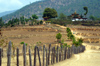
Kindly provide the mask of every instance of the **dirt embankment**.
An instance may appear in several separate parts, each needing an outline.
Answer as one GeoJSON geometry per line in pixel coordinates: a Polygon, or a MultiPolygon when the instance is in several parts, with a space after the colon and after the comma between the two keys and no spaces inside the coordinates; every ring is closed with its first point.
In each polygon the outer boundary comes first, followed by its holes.
{"type": "Polygon", "coordinates": [[[8,31],[15,30],[28,31],[39,31],[37,32],[46,31],[50,31],[51,32],[58,31],[58,30],[50,28],[5,28],[1,30],[4,31],[8,31]]]}

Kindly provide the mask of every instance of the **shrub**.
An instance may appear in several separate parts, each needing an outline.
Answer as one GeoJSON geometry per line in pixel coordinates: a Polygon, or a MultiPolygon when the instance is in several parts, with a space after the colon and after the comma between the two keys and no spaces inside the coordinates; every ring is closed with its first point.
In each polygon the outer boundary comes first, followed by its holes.
{"type": "Polygon", "coordinates": [[[83,43],[83,39],[81,38],[77,40],[80,42],[78,43],[83,43]]]}
{"type": "Polygon", "coordinates": [[[64,39],[63,40],[62,38],[61,43],[64,44],[64,39]]]}
{"type": "Polygon", "coordinates": [[[75,37],[72,35],[71,34],[69,38],[72,39],[75,37]]]}
{"type": "Polygon", "coordinates": [[[71,47],[69,44],[67,47],[71,47]]]}
{"type": "Polygon", "coordinates": [[[62,36],[61,33],[58,33],[56,36],[57,39],[61,39],[62,36]]]}
{"type": "Polygon", "coordinates": [[[70,28],[67,28],[66,30],[67,34],[69,32],[71,32],[70,28]]]}
{"type": "Polygon", "coordinates": [[[41,19],[40,24],[43,24],[43,21],[41,19]]]}
{"type": "Polygon", "coordinates": [[[64,43],[64,47],[67,47],[67,43],[64,43]]]}
{"type": "Polygon", "coordinates": [[[24,42],[23,42],[19,43],[22,44],[24,44],[25,43],[26,47],[28,44],[24,42]]]}
{"type": "Polygon", "coordinates": [[[24,42],[19,43],[22,44],[24,44],[24,42]]]}
{"type": "Polygon", "coordinates": [[[68,32],[67,34],[68,38],[71,34],[72,36],[72,32],[68,32]]]}

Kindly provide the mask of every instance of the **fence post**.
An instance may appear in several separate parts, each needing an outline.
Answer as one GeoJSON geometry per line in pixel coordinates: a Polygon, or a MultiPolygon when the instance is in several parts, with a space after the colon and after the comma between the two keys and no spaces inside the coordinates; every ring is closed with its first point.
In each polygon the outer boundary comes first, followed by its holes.
{"type": "Polygon", "coordinates": [[[13,49],[13,54],[15,57],[15,49],[13,49]]]}
{"type": "Polygon", "coordinates": [[[44,63],[45,57],[45,45],[43,45],[43,66],[44,66],[45,62],[44,63]]]}
{"type": "Polygon", "coordinates": [[[78,46],[78,53],[80,53],[80,46],[78,46]]]}
{"type": "Polygon", "coordinates": [[[61,52],[62,56],[62,62],[64,59],[64,48],[62,48],[62,54],[61,52]]]}
{"type": "Polygon", "coordinates": [[[3,47],[1,52],[2,56],[3,58],[3,47]]]}
{"type": "Polygon", "coordinates": [[[53,64],[53,49],[52,47],[51,59],[51,64],[53,64]]]}
{"type": "Polygon", "coordinates": [[[68,47],[67,57],[69,60],[70,56],[70,48],[68,47]]]}
{"type": "Polygon", "coordinates": [[[23,65],[26,66],[26,46],[24,42],[23,49],[23,61],[24,59],[23,65]]]}
{"type": "Polygon", "coordinates": [[[7,58],[8,56],[7,65],[8,66],[12,65],[11,64],[11,50],[12,44],[10,40],[8,47],[7,58]]]}
{"type": "Polygon", "coordinates": [[[72,55],[74,52],[74,45],[72,45],[72,55]]]}
{"type": "Polygon", "coordinates": [[[64,58],[65,61],[66,57],[67,47],[65,47],[64,58]]]}
{"type": "Polygon", "coordinates": [[[30,66],[32,66],[31,54],[31,51],[29,46],[29,58],[30,66]]]}
{"type": "Polygon", "coordinates": [[[58,49],[59,47],[57,45],[57,50],[56,57],[56,61],[58,64],[58,49]]]}
{"type": "Polygon", "coordinates": [[[38,55],[39,61],[39,65],[41,66],[41,61],[39,52],[39,48],[37,46],[38,55]]]}
{"type": "Polygon", "coordinates": [[[59,51],[59,61],[61,61],[61,48],[59,51]]]}
{"type": "Polygon", "coordinates": [[[37,46],[35,46],[34,51],[34,66],[36,66],[36,50],[37,46]]]}
{"type": "Polygon", "coordinates": [[[17,66],[19,66],[19,48],[17,46],[17,66]]]}
{"type": "Polygon", "coordinates": [[[55,50],[55,46],[53,50],[54,52],[54,64],[55,62],[55,53],[56,55],[55,50]]]}
{"type": "Polygon", "coordinates": [[[70,49],[70,58],[72,55],[72,46],[70,49]]]}
{"type": "Polygon", "coordinates": [[[50,63],[49,64],[50,59],[50,50],[51,44],[49,44],[49,49],[48,60],[48,66],[50,63]]]}
{"type": "Polygon", "coordinates": [[[54,46],[52,50],[53,50],[53,65],[54,63],[54,46]]]}
{"type": "Polygon", "coordinates": [[[47,52],[48,50],[46,48],[46,66],[48,66],[48,53],[47,52]]]}
{"type": "Polygon", "coordinates": [[[0,66],[2,65],[2,48],[0,48],[0,66]]]}

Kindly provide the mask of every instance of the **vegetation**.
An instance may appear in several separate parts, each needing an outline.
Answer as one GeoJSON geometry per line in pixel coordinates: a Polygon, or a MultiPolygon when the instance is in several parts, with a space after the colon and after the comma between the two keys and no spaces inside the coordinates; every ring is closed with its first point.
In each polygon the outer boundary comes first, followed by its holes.
{"type": "Polygon", "coordinates": [[[86,11],[84,14],[86,16],[88,12],[88,7],[85,6],[85,7],[82,8],[86,11]]]}
{"type": "Polygon", "coordinates": [[[61,42],[62,46],[61,44],[62,48],[66,47],[70,47],[71,46],[66,44],[68,43],[64,43],[64,39],[62,39],[61,42]]]}
{"type": "Polygon", "coordinates": [[[57,11],[55,9],[51,8],[45,8],[44,12],[43,13],[43,18],[46,17],[50,18],[54,18],[58,16],[57,13],[57,11]]]}
{"type": "Polygon", "coordinates": [[[61,39],[62,36],[61,33],[58,33],[56,36],[57,39],[61,39]]]}
{"type": "Polygon", "coordinates": [[[25,25],[25,19],[23,15],[22,17],[20,17],[21,24],[24,25],[25,25]]]}
{"type": "Polygon", "coordinates": [[[37,45],[38,46],[39,46],[43,43],[40,41],[36,43],[37,45]]]}
{"type": "Polygon", "coordinates": [[[7,38],[0,38],[0,47],[6,47],[8,44],[7,38]]]}
{"type": "Polygon", "coordinates": [[[24,42],[19,43],[22,45],[25,44],[27,47],[28,44],[24,42]]]}
{"type": "Polygon", "coordinates": [[[0,17],[0,28],[3,27],[4,23],[2,19],[2,17],[0,17]]]}
{"type": "Polygon", "coordinates": [[[72,33],[70,29],[71,28],[66,28],[66,30],[68,38],[72,40],[74,45],[77,46],[78,46],[82,45],[83,41],[83,39],[81,38],[76,41],[75,36],[74,38],[74,34],[73,36],[72,33]]]}
{"type": "Polygon", "coordinates": [[[6,21],[13,18],[17,18],[15,17],[19,18],[24,15],[24,16],[29,18],[32,14],[36,14],[40,16],[38,17],[42,17],[44,9],[47,7],[45,6],[52,8],[56,9],[56,10],[58,14],[63,13],[66,15],[70,15],[71,14],[76,10],[79,14],[83,14],[84,10],[83,12],[83,9],[79,9],[83,7],[83,6],[87,6],[89,10],[89,13],[87,15],[89,18],[89,15],[93,15],[97,17],[100,17],[99,13],[100,15],[100,10],[99,5],[100,7],[99,3],[100,4],[99,0],[94,1],[96,0],[86,0],[88,1],[82,0],[69,0],[71,1],[67,0],[55,0],[53,3],[52,0],[41,0],[41,1],[30,4],[22,8],[11,14],[9,14],[5,16],[3,16],[3,20],[5,21],[6,19],[6,21]],[[69,4],[70,3],[72,4],[69,4]],[[90,7],[91,6],[93,7],[90,7]]]}
{"type": "Polygon", "coordinates": [[[62,20],[66,20],[67,18],[67,16],[62,13],[61,12],[58,18],[62,20]]]}
{"type": "Polygon", "coordinates": [[[73,40],[74,36],[71,31],[70,28],[67,28],[66,30],[68,38],[72,40],[73,40]]]}
{"type": "Polygon", "coordinates": [[[66,28],[66,32],[69,33],[67,32],[71,32],[70,28],[66,28]]]}
{"type": "Polygon", "coordinates": [[[38,19],[38,16],[35,14],[33,14],[32,17],[34,19],[38,19]]]}
{"type": "Polygon", "coordinates": [[[31,26],[32,25],[38,25],[43,24],[43,21],[39,20],[41,21],[35,20],[38,19],[38,16],[34,14],[33,14],[31,19],[31,17],[29,18],[25,18],[25,16],[21,16],[18,20],[18,18],[13,18],[11,19],[6,23],[3,22],[2,17],[0,19],[0,28],[5,26],[7,28],[8,27],[12,27],[16,26],[23,25],[23,26],[27,24],[31,26]]]}
{"type": "Polygon", "coordinates": [[[57,42],[61,42],[61,37],[62,37],[61,33],[59,33],[56,35],[57,41],[57,42]]]}

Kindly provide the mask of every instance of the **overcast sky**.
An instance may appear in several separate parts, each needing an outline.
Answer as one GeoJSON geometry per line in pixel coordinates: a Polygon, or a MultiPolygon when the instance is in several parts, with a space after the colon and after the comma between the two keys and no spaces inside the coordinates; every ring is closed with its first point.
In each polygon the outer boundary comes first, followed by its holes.
{"type": "Polygon", "coordinates": [[[38,1],[40,0],[0,0],[0,14],[2,12],[14,10],[20,9],[22,7],[33,2],[38,1]]]}

